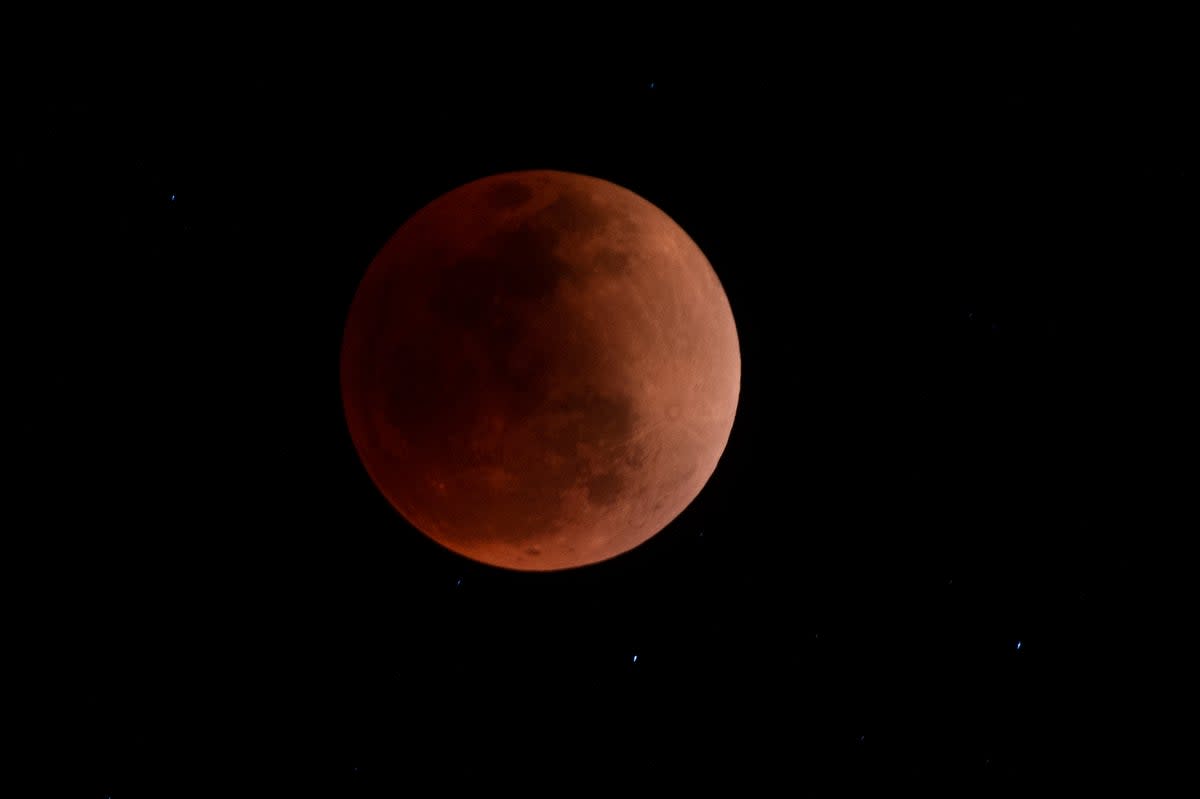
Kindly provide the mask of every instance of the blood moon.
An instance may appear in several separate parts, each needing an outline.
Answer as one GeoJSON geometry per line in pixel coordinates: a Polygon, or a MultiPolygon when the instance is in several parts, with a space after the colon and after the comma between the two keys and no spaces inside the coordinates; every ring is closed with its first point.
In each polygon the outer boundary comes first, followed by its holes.
{"type": "Polygon", "coordinates": [[[461,186],[436,199],[403,224],[372,261],[351,303],[341,351],[341,390],[350,436],[372,481],[401,515],[431,539],[468,558],[512,570],[547,571],[588,565],[627,552],[656,534],[693,501],[713,473],[731,432],[740,388],[740,356],[734,319],[722,286],[703,252],[666,213],[629,190],[597,178],[559,171],[521,171],[491,176],[461,186]]]}

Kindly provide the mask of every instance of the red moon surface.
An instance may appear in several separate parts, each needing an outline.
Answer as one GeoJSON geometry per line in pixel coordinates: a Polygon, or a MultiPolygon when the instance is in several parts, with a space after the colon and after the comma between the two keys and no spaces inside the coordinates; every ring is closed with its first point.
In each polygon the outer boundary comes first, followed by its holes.
{"type": "Polygon", "coordinates": [[[371,480],[400,514],[431,539],[471,560],[519,571],[560,570],[600,562],[631,550],[659,532],[694,500],[712,475],[728,441],[738,404],[741,366],[736,328],[727,297],[709,261],[688,235],[663,211],[625,188],[597,178],[559,171],[524,171],[496,175],[465,184],[437,198],[402,225],[371,263],[351,303],[341,350],[341,391],[349,433],[371,480]]]}

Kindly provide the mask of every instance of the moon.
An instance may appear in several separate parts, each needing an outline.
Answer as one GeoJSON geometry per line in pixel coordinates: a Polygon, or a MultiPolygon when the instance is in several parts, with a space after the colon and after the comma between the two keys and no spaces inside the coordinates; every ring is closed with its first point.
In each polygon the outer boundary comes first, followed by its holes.
{"type": "Polygon", "coordinates": [[[728,298],[709,261],[685,231],[658,207],[623,187],[597,178],[558,170],[509,172],[469,182],[435,199],[405,222],[371,262],[350,304],[340,354],[340,382],[347,429],[366,471],[381,493],[407,521],[435,542],[471,560],[517,571],[554,571],[598,563],[630,551],[661,531],[700,494],[726,448],[738,404],[741,368],[737,331],[728,298]]]}

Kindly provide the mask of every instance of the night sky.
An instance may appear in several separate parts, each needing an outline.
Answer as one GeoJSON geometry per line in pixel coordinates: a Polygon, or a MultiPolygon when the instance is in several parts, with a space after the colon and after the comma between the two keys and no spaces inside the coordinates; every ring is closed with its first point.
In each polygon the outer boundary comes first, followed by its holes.
{"type": "Polygon", "coordinates": [[[1147,441],[1159,437],[1147,385],[1179,370],[1144,324],[1174,293],[1185,223],[1194,231],[1194,91],[1177,22],[1044,19],[934,26],[927,20],[782,21],[711,33],[551,48],[537,34],[432,47],[420,30],[250,47],[172,46],[83,59],[34,54],[8,71],[19,142],[9,150],[38,244],[20,271],[33,371],[38,513],[21,525],[33,585],[19,609],[35,635],[44,733],[30,734],[61,797],[168,796],[203,785],[227,795],[395,796],[491,789],[675,793],[728,782],[747,797],[824,786],[1013,787],[1137,782],[1185,756],[1178,738],[1149,719],[1176,706],[1154,643],[1184,634],[1148,596],[1168,575],[1176,526],[1149,523],[1147,441]],[[371,258],[404,220],[436,196],[476,177],[527,167],[579,171],[624,185],[662,208],[694,238],[721,277],[738,325],[744,371],[738,416],[718,470],[692,506],[643,547],[600,565],[551,574],[505,572],[466,560],[427,540],[393,511],[362,470],[342,419],[337,357],[348,303],[371,258]]]}

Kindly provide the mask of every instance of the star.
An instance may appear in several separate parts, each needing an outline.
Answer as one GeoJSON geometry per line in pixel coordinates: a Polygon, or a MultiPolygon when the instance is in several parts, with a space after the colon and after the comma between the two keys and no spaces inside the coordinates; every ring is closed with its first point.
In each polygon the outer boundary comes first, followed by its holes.
{"type": "Polygon", "coordinates": [[[172,202],[176,201],[177,197],[177,195],[173,193],[169,196],[169,200],[172,202]]]}
{"type": "Polygon", "coordinates": [[[1022,643],[1019,639],[1016,643],[1016,650],[1019,651],[1022,647],[1022,643]]]}
{"type": "Polygon", "coordinates": [[[638,657],[640,657],[636,654],[635,653],[632,657],[632,662],[635,663],[638,661],[638,657]]]}

